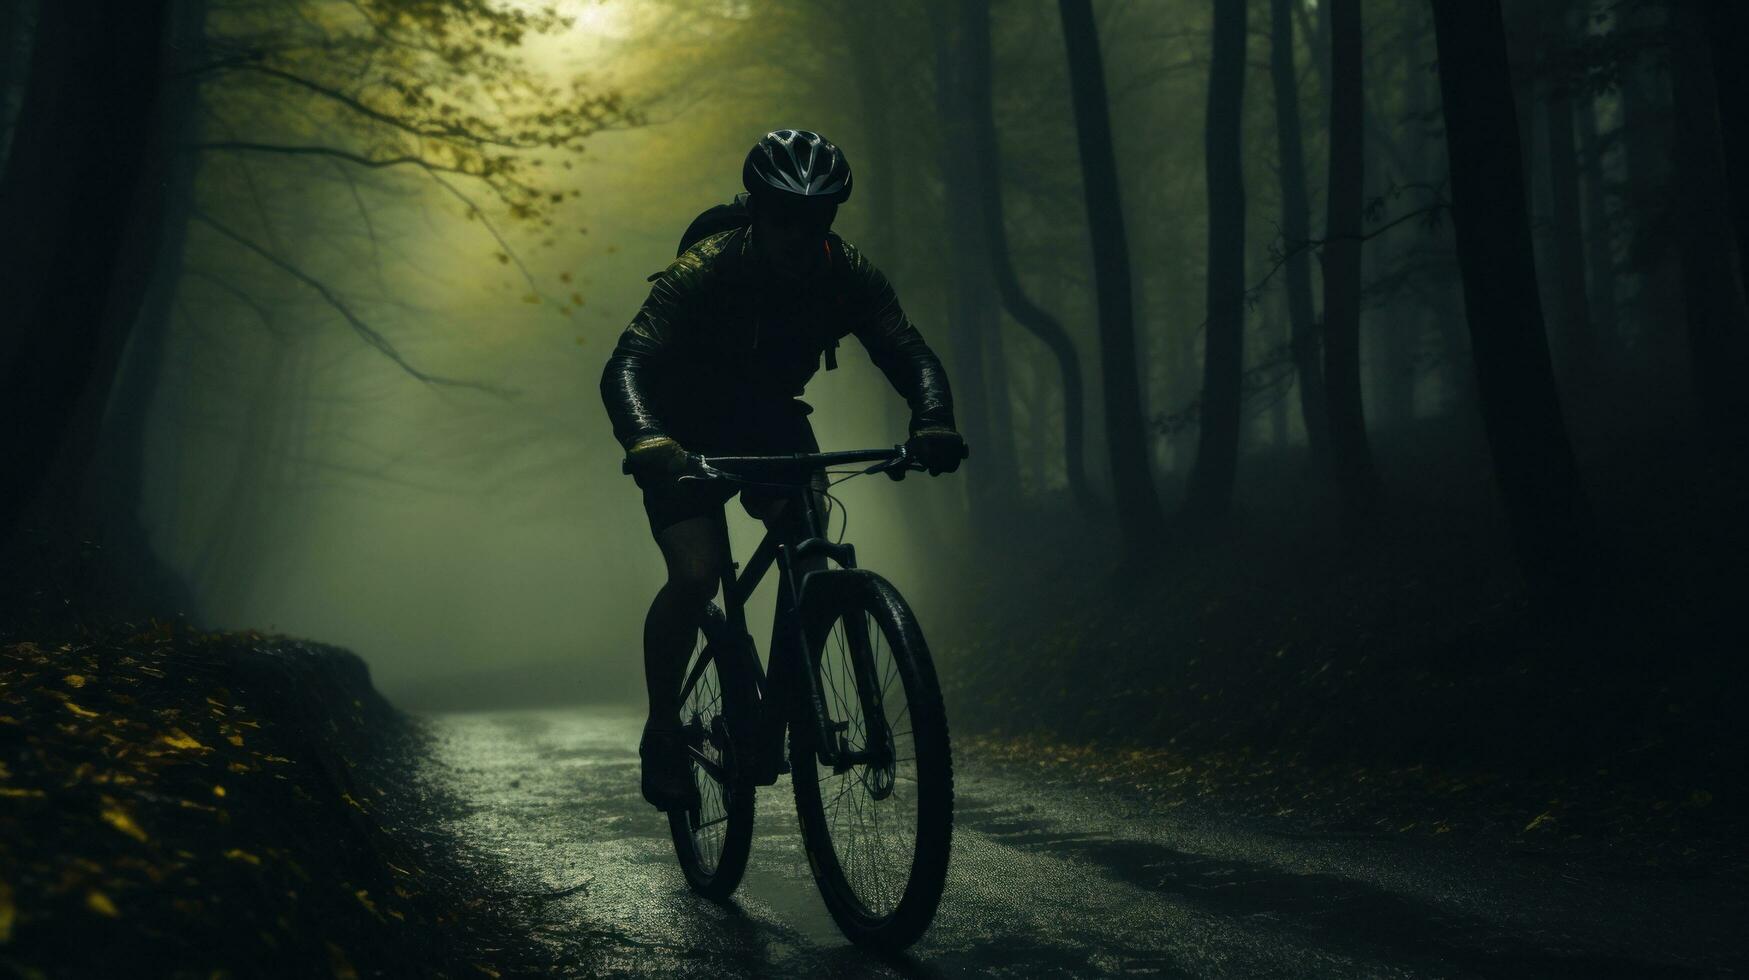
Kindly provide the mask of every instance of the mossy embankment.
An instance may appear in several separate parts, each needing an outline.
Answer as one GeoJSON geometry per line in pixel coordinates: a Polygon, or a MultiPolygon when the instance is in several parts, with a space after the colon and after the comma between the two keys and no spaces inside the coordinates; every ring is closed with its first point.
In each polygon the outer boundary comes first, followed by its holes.
{"type": "Polygon", "coordinates": [[[0,963],[19,976],[481,976],[511,970],[487,902],[471,895],[433,818],[446,803],[409,777],[420,730],[375,693],[362,660],[339,648],[250,632],[201,632],[155,622],[38,638],[0,637],[0,963]]]}

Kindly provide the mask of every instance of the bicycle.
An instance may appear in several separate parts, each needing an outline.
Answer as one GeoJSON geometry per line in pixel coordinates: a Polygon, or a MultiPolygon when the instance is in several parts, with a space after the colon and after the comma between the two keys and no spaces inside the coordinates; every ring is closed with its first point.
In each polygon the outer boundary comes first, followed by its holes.
{"type": "Polygon", "coordinates": [[[848,939],[859,945],[896,951],[912,944],[932,922],[945,882],[953,819],[952,759],[945,711],[931,658],[915,618],[899,592],[881,576],[856,566],[854,545],[828,541],[824,508],[811,484],[813,473],[851,464],[872,463],[851,476],[883,472],[898,478],[919,466],[903,448],[759,457],[690,457],[684,479],[709,479],[788,489],[790,506],[803,506],[810,535],[792,546],[768,532],[743,570],[733,561],[722,571],[723,608],[709,602],[700,619],[700,636],[684,675],[681,716],[687,760],[699,795],[693,806],[668,812],[678,861],[692,890],[717,901],[727,899],[741,882],[751,842],[756,787],[774,785],[784,772],[790,773],[809,866],[831,916],[848,939]],[[773,565],[779,574],[768,671],[762,668],[744,617],[744,604],[773,565]]]}

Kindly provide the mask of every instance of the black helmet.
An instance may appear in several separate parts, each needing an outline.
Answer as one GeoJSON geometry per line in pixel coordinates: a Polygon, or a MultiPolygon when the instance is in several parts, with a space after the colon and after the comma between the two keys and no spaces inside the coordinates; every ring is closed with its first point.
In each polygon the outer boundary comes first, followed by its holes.
{"type": "Polygon", "coordinates": [[[852,174],[845,156],[837,146],[816,133],[803,130],[782,129],[768,133],[749,151],[743,170],[743,183],[748,192],[756,195],[767,194],[774,190],[788,194],[840,203],[849,197],[852,186],[852,174]]]}

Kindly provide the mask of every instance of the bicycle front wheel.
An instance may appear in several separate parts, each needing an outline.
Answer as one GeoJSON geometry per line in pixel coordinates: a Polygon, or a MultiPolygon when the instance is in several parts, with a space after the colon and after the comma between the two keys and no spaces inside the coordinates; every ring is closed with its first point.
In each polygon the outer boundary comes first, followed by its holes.
{"type": "Polygon", "coordinates": [[[803,611],[812,666],[817,672],[830,741],[823,744],[812,711],[791,721],[792,778],[803,835],[814,876],[831,915],[847,937],[857,944],[891,950],[905,948],[922,935],[932,920],[944,889],[951,838],[953,799],[951,751],[944,708],[933,665],[914,616],[897,591],[877,574],[859,570],[821,573],[810,581],[803,611]]]}
{"type": "Polygon", "coordinates": [[[727,634],[721,612],[712,604],[683,681],[680,713],[688,754],[688,765],[697,794],[695,806],[669,811],[670,830],[679,863],[691,888],[708,899],[727,899],[740,884],[747,863],[754,817],[754,787],[741,749],[751,743],[747,731],[756,718],[754,683],[737,654],[741,650],[727,634]]]}

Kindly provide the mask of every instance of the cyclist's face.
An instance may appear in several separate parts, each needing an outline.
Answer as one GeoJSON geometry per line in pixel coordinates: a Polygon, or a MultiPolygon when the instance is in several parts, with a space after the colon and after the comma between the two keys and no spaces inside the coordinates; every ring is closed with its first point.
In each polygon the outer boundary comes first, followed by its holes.
{"type": "Polygon", "coordinates": [[[836,205],[830,203],[776,201],[758,201],[754,207],[754,239],[768,266],[777,275],[787,278],[800,278],[813,274],[823,268],[825,256],[823,243],[836,211],[836,205]]]}

